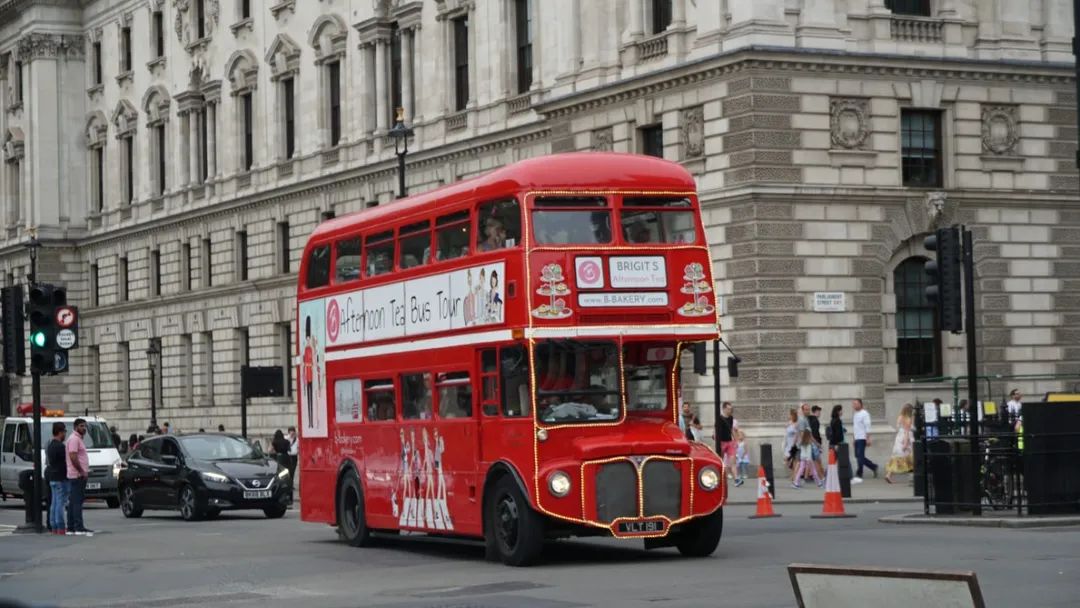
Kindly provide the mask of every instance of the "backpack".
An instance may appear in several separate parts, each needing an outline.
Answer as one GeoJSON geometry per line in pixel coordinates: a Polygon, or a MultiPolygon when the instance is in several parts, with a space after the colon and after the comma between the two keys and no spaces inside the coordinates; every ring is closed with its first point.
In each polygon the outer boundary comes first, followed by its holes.
{"type": "Polygon", "coordinates": [[[833,428],[832,424],[831,424],[826,427],[825,436],[827,441],[831,443],[833,440],[832,433],[833,435],[833,428]]]}

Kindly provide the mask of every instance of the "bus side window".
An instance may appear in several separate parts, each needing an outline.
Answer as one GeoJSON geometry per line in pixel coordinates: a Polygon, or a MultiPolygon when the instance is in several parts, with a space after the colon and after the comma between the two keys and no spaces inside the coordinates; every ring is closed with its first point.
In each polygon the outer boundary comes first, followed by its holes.
{"type": "Polygon", "coordinates": [[[365,396],[364,396],[367,408],[367,420],[372,421],[378,421],[393,420],[395,416],[394,399],[394,387],[392,379],[379,379],[375,380],[369,380],[364,383],[365,396]]]}
{"type": "Polygon", "coordinates": [[[429,263],[431,259],[431,230],[430,221],[425,220],[401,228],[399,232],[400,250],[400,269],[406,269],[429,263]]]}
{"type": "Polygon", "coordinates": [[[528,369],[528,360],[525,350],[522,346],[514,346],[501,349],[500,353],[501,383],[501,395],[503,415],[507,417],[522,417],[531,415],[531,394],[529,390],[528,369]]]}
{"type": "Polygon", "coordinates": [[[361,249],[360,238],[356,237],[339,241],[336,244],[335,273],[335,282],[340,283],[354,280],[360,277],[361,258],[360,260],[361,249]]]}
{"type": "Polygon", "coordinates": [[[394,260],[394,240],[392,231],[387,231],[367,237],[365,241],[365,257],[366,271],[365,276],[372,277],[387,273],[393,270],[394,260]]]}
{"type": "Polygon", "coordinates": [[[330,281],[330,249],[329,245],[324,245],[312,249],[309,258],[305,284],[308,289],[318,288],[328,285],[330,281]]]}
{"type": "Polygon", "coordinates": [[[481,353],[481,400],[483,415],[488,416],[494,416],[498,414],[499,400],[498,393],[497,358],[496,349],[483,349],[481,353]]]}
{"type": "Polygon", "coordinates": [[[521,223],[520,206],[516,199],[481,204],[479,208],[477,238],[477,248],[479,252],[487,252],[516,246],[521,240],[521,223]]]}
{"type": "Polygon", "coordinates": [[[402,419],[421,419],[426,420],[432,418],[431,373],[420,373],[418,374],[402,374],[401,379],[402,407],[402,419]]]}
{"type": "Polygon", "coordinates": [[[444,419],[467,418],[472,417],[472,386],[468,372],[450,372],[438,374],[437,391],[439,417],[444,419]]]}
{"type": "Polygon", "coordinates": [[[470,241],[469,211],[461,211],[436,218],[436,261],[443,261],[462,257],[468,254],[470,241]]]}

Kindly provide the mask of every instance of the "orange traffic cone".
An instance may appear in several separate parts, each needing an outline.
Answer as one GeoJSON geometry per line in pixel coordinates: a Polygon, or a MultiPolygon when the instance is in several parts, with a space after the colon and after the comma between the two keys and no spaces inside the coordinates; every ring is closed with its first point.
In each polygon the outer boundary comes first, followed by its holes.
{"type": "Polygon", "coordinates": [[[829,454],[829,463],[826,477],[825,492],[823,510],[820,515],[812,515],[811,518],[850,518],[857,517],[853,514],[849,514],[845,513],[841,494],[837,461],[835,449],[830,448],[829,454]]]}
{"type": "Polygon", "coordinates": [[[758,491],[757,502],[757,511],[755,515],[750,516],[750,519],[780,517],[781,515],[777,514],[773,511],[772,500],[768,487],[768,482],[766,478],[764,468],[759,465],[758,491]]]}

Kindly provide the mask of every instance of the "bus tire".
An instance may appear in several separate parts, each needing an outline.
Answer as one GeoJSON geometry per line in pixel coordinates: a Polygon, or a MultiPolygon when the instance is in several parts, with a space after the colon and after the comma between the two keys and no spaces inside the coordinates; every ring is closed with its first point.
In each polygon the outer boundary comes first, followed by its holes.
{"type": "Polygon", "coordinates": [[[688,557],[706,557],[712,554],[717,547],[721,538],[723,526],[723,513],[721,508],[711,514],[692,521],[685,525],[676,540],[675,545],[681,554],[688,557]]]}
{"type": "Polygon", "coordinates": [[[535,562],[542,552],[544,535],[543,520],[532,508],[512,477],[505,475],[496,480],[485,509],[485,543],[499,561],[511,566],[526,566],[535,562]]]}
{"type": "Polygon", "coordinates": [[[338,535],[341,540],[354,547],[362,547],[371,544],[371,532],[366,524],[363,493],[358,476],[351,468],[343,476],[339,492],[337,494],[336,517],[338,524],[338,535]]]}

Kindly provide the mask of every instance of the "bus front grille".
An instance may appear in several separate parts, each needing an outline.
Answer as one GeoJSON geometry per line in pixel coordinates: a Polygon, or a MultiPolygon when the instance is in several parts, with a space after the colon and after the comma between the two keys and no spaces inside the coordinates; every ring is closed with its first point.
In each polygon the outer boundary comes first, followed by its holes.
{"type": "Polygon", "coordinates": [[[596,475],[596,504],[597,520],[605,522],[610,522],[619,517],[637,517],[638,513],[637,493],[638,494],[636,468],[630,462],[615,462],[602,465],[596,475]]]}
{"type": "Polygon", "coordinates": [[[681,514],[681,500],[682,496],[680,467],[674,462],[663,460],[654,460],[644,463],[643,472],[644,515],[649,516],[664,515],[671,519],[678,519],[681,514]]]}

